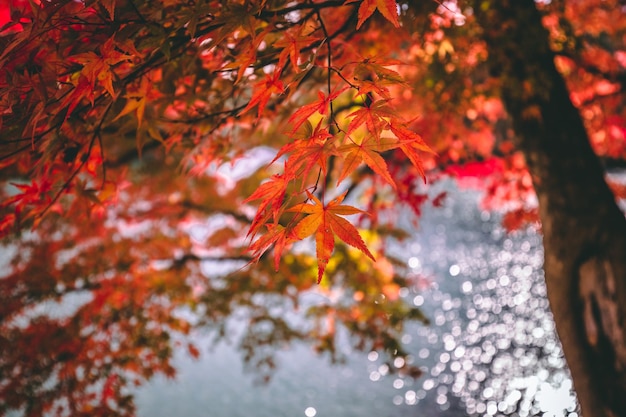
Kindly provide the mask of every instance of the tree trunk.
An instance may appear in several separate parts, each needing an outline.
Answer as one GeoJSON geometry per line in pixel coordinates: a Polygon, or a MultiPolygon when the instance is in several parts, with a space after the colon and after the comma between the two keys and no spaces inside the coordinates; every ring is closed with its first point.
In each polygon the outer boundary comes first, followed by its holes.
{"type": "Polygon", "coordinates": [[[513,122],[520,149],[524,152],[538,197],[545,254],[544,267],[549,300],[558,332],[584,417],[626,417],[626,221],[604,179],[604,171],[590,146],[587,134],[577,109],[572,105],[564,81],[555,68],[547,31],[542,27],[540,15],[533,0],[473,0],[474,12],[489,51],[489,63],[492,74],[500,79],[502,98],[513,122]]]}

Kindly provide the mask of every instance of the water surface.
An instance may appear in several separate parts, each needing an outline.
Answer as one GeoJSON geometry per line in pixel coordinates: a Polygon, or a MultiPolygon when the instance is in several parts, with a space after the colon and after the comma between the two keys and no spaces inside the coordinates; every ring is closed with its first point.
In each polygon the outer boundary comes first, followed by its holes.
{"type": "Polygon", "coordinates": [[[318,356],[307,346],[287,346],[278,355],[278,368],[268,384],[259,384],[254,373],[244,369],[236,344],[220,344],[210,350],[208,341],[198,332],[195,337],[204,352],[198,361],[179,354],[176,360],[179,371],[175,381],[157,377],[139,390],[136,399],[140,417],[199,416],[307,416],[357,417],[366,416],[450,416],[578,416],[570,379],[548,307],[542,269],[541,236],[531,228],[509,234],[502,229],[499,217],[479,209],[479,193],[472,190],[459,190],[448,184],[441,184],[449,192],[444,209],[426,209],[413,238],[394,249],[405,260],[420,283],[401,292],[409,301],[422,309],[431,320],[430,327],[415,323],[409,326],[403,340],[412,355],[409,359],[423,368],[424,375],[417,379],[389,374],[389,367],[376,352],[346,352],[346,364],[330,364],[328,358],[318,356]]]}

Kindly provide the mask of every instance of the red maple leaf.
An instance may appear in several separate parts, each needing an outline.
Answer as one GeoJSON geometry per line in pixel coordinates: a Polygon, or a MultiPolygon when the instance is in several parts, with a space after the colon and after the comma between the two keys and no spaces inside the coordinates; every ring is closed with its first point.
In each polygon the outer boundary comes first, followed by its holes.
{"type": "Polygon", "coordinates": [[[261,200],[259,207],[251,225],[248,234],[253,237],[257,233],[259,228],[271,218],[276,221],[280,216],[281,208],[285,195],[287,186],[292,178],[284,174],[275,174],[268,181],[260,185],[258,189],[243,202],[245,203],[256,200],[261,200]]]}
{"type": "Polygon", "coordinates": [[[328,132],[328,128],[321,128],[320,122],[309,138],[296,140],[283,146],[279,151],[274,161],[287,153],[291,154],[287,160],[285,166],[285,170],[292,176],[306,180],[311,171],[317,164],[325,177],[327,173],[327,161],[329,156],[337,154],[336,153],[334,136],[328,132]]]}
{"type": "Polygon", "coordinates": [[[337,91],[331,93],[327,96],[321,91],[318,92],[318,100],[310,104],[301,107],[289,118],[289,122],[293,124],[293,128],[291,132],[292,133],[296,132],[301,125],[312,115],[318,111],[321,115],[325,115],[331,102],[334,98],[350,87],[345,87],[337,91]]]}
{"type": "Polygon", "coordinates": [[[294,69],[297,73],[300,57],[300,53],[302,50],[315,42],[319,41],[319,37],[310,35],[303,35],[302,32],[305,26],[304,25],[299,27],[298,34],[292,35],[288,30],[284,33],[282,38],[275,42],[273,46],[277,48],[283,48],[279,57],[278,69],[283,69],[288,57],[294,69]]]}
{"type": "MultiPolygon", "coordinates": [[[[363,0],[358,11],[357,31],[365,21],[373,14],[376,9],[389,21],[396,27],[400,27],[398,19],[397,5],[395,0],[363,0]]],[[[356,0],[351,0],[345,3],[351,3],[356,0]]]]}
{"type": "Polygon", "coordinates": [[[280,94],[284,93],[284,84],[280,79],[281,71],[276,71],[270,76],[269,74],[262,80],[255,84],[252,96],[249,103],[241,113],[243,114],[258,104],[258,108],[257,116],[259,119],[267,104],[267,103],[273,94],[280,94]]]}
{"type": "Polygon", "coordinates": [[[422,165],[421,158],[418,151],[421,151],[436,154],[424,141],[420,135],[397,123],[392,122],[389,125],[390,130],[394,133],[399,140],[399,146],[400,148],[411,162],[418,170],[425,182],[425,173],[422,165]]]}
{"type": "Polygon", "coordinates": [[[297,239],[293,232],[293,229],[288,229],[279,224],[265,224],[269,231],[263,235],[249,246],[249,250],[253,252],[253,261],[258,261],[265,251],[267,251],[274,244],[274,266],[276,271],[278,271],[282,254],[286,246],[296,241],[297,239]]]}

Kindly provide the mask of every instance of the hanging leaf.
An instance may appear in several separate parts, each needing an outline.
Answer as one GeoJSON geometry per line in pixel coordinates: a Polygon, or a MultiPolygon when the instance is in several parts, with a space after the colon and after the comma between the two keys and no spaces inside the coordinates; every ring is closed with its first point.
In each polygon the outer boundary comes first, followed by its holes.
{"type": "Polygon", "coordinates": [[[353,225],[341,216],[355,214],[364,213],[363,211],[351,206],[341,204],[346,195],[344,194],[333,200],[326,206],[315,196],[307,192],[309,199],[313,200],[315,204],[302,203],[291,207],[288,211],[308,215],[294,227],[294,233],[299,239],[303,239],[315,233],[316,252],[318,263],[318,283],[320,282],[335,245],[334,236],[336,235],[346,243],[360,250],[374,261],[374,257],[370,252],[357,230],[353,225]]]}

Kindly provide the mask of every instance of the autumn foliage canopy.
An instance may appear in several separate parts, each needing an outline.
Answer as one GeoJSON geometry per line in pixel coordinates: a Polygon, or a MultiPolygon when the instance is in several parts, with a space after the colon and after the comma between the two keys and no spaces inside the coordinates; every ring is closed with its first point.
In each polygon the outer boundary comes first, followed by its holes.
{"type": "MultiPolygon", "coordinates": [[[[13,0],[0,4],[0,236],[4,237],[7,271],[0,280],[0,348],[17,341],[31,348],[0,359],[0,375],[15,375],[0,384],[0,398],[9,398],[6,408],[31,407],[28,415],[40,415],[66,397],[76,415],[106,415],[113,409],[122,414],[133,410],[123,385],[161,371],[172,374],[170,332],[187,333],[190,323],[173,313],[179,306],[207,307],[205,322],[218,323],[239,303],[252,309],[251,323],[270,320],[278,338],[314,338],[319,349],[333,352],[334,322],[345,323],[362,348],[380,348],[401,356],[398,323],[389,323],[392,313],[421,318],[400,299],[400,288],[410,284],[411,275],[386,252],[385,238],[403,236],[396,227],[399,216],[410,213],[416,225],[423,204],[443,205],[446,195],[431,193],[427,185],[453,177],[463,185],[474,185],[476,177],[484,177],[485,207],[506,209],[505,223],[510,229],[538,221],[532,182],[514,142],[514,134],[498,96],[499,80],[491,77],[484,64],[489,52],[479,40],[471,9],[463,2],[368,0],[260,1],[160,0],[13,0]],[[352,292],[353,304],[328,306],[309,312],[319,323],[305,335],[290,330],[265,308],[245,301],[255,292],[278,293],[295,300],[294,291],[310,288],[316,281],[329,291],[336,284],[352,292]],[[40,302],[59,302],[70,294],[92,294],[73,314],[61,320],[36,315],[24,329],[15,322],[40,302]],[[88,396],[78,396],[68,381],[101,387],[88,396]],[[117,340],[114,360],[95,360],[112,340],[117,340]],[[234,261],[236,270],[224,279],[215,264],[234,261]],[[52,374],[64,382],[49,390],[44,384],[52,374]],[[366,304],[382,293],[388,302],[366,304]],[[27,403],[31,392],[39,392],[37,404],[27,403]],[[41,340],[57,341],[44,348],[41,340]]],[[[608,162],[622,161],[626,155],[626,114],[622,94],[626,81],[626,17],[617,1],[588,0],[539,5],[557,57],[556,62],[586,123],[595,151],[608,162]]],[[[249,346],[278,343],[255,334],[249,346]]]]}

